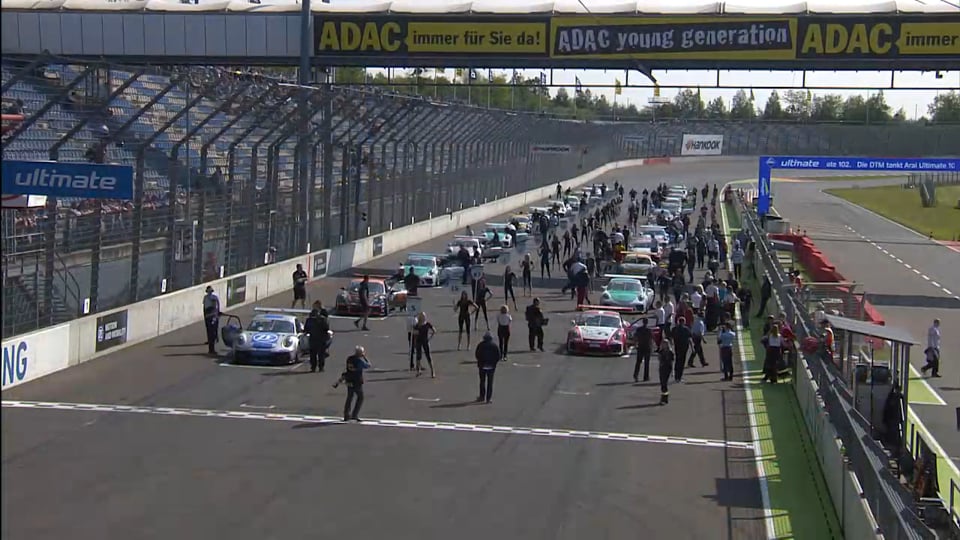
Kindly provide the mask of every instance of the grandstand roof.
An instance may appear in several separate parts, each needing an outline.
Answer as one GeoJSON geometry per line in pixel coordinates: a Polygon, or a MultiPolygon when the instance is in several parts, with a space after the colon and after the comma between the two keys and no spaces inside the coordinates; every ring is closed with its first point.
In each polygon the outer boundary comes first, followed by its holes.
{"type": "MultiPolygon", "coordinates": [[[[772,15],[899,14],[960,13],[960,8],[941,0],[747,0],[721,1],[697,0],[585,0],[586,8],[577,0],[335,0],[327,4],[314,0],[311,6],[312,12],[344,14],[350,13],[439,15],[450,14],[505,15],[540,14],[649,15],[772,15]]],[[[300,9],[298,0],[260,0],[258,4],[247,0],[202,0],[197,4],[185,4],[171,0],[1,0],[0,7],[5,9],[56,10],[203,12],[292,12],[300,9]]]]}

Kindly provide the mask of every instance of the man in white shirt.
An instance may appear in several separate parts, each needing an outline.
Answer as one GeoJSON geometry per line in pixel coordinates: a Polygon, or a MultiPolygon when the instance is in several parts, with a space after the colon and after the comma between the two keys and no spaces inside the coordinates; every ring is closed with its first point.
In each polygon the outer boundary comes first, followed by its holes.
{"type": "Polygon", "coordinates": [[[703,349],[703,345],[705,341],[706,325],[702,313],[695,310],[695,318],[691,329],[692,333],[693,347],[687,363],[690,368],[694,367],[694,359],[698,356],[702,367],[706,367],[710,364],[706,362],[703,349]]]}
{"type": "Polygon", "coordinates": [[[940,319],[934,319],[932,326],[928,329],[927,342],[927,346],[925,351],[927,363],[922,368],[922,372],[931,371],[931,377],[940,378],[939,369],[941,340],[940,319]]]}
{"type": "Polygon", "coordinates": [[[662,302],[658,301],[655,305],[655,314],[657,325],[660,329],[662,333],[666,331],[667,318],[665,309],[664,308],[662,302]]]}
{"type": "Polygon", "coordinates": [[[664,313],[664,322],[666,331],[669,332],[673,326],[676,313],[676,306],[671,298],[663,307],[664,313]]]}
{"type": "Polygon", "coordinates": [[[700,310],[703,306],[702,305],[703,300],[702,287],[698,285],[691,296],[691,303],[692,309],[696,310],[700,310]]]}

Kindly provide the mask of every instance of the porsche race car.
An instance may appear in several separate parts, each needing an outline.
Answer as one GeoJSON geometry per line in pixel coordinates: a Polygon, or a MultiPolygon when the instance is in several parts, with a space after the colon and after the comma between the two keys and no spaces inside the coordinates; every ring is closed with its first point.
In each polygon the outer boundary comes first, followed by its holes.
{"type": "Polygon", "coordinates": [[[432,254],[410,253],[403,267],[404,274],[409,273],[411,269],[418,278],[422,287],[434,287],[439,285],[440,261],[437,256],[432,254]]]}
{"type": "MultiPolygon", "coordinates": [[[[369,289],[369,301],[370,315],[386,317],[393,310],[404,310],[406,306],[407,292],[402,283],[380,277],[370,277],[368,285],[369,289]]],[[[341,288],[336,298],[334,311],[335,315],[362,315],[362,310],[358,293],[362,278],[354,278],[347,287],[341,288]]]]}
{"type": "MultiPolygon", "coordinates": [[[[256,314],[245,330],[235,316],[221,331],[221,338],[225,345],[231,348],[234,362],[240,364],[251,363],[290,364],[298,362],[301,356],[309,353],[309,339],[304,333],[304,327],[297,315],[308,315],[310,310],[272,308],[255,308],[256,314]]],[[[332,339],[333,331],[327,331],[332,339]]]]}
{"type": "Polygon", "coordinates": [[[605,307],[626,308],[635,313],[646,313],[652,306],[655,299],[655,291],[648,285],[645,277],[626,275],[608,275],[609,282],[603,289],[600,299],[600,304],[605,307]]]}
{"type": "Polygon", "coordinates": [[[569,354],[584,355],[619,356],[626,353],[629,347],[628,340],[629,324],[624,322],[618,310],[600,306],[594,306],[580,305],[577,309],[582,310],[572,322],[572,326],[568,333],[566,341],[566,349],[569,354]]]}

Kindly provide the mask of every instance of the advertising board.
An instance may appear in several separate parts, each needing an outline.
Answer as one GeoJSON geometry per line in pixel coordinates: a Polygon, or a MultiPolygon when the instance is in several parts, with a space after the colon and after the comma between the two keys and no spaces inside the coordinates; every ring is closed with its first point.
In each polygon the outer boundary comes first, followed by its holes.
{"type": "Polygon", "coordinates": [[[24,161],[2,160],[2,194],[7,195],[38,195],[60,197],[71,197],[93,199],[124,199],[128,200],[133,198],[133,167],[105,164],[52,162],[54,161],[24,161]]]}
{"type": "Polygon", "coordinates": [[[7,389],[69,367],[70,331],[69,324],[56,327],[2,341],[2,388],[7,389]]]}
{"type": "Polygon", "coordinates": [[[373,257],[380,257],[383,253],[383,235],[379,235],[373,238],[373,246],[372,253],[373,257]]]}
{"type": "Polygon", "coordinates": [[[554,145],[540,144],[531,146],[531,154],[569,154],[573,152],[572,146],[568,145],[554,145]]]}
{"type": "Polygon", "coordinates": [[[228,280],[227,284],[226,301],[226,306],[229,307],[245,302],[246,298],[246,275],[241,275],[228,280]]]}
{"type": "Polygon", "coordinates": [[[682,139],[681,152],[681,156],[713,156],[722,154],[723,142],[723,135],[714,135],[684,134],[682,139]]]}
{"type": "Polygon", "coordinates": [[[328,261],[329,257],[329,250],[324,250],[314,254],[312,262],[312,278],[317,279],[325,276],[327,272],[328,261]]]}
{"type": "Polygon", "coordinates": [[[940,12],[936,16],[871,14],[788,16],[783,15],[711,16],[560,15],[549,17],[538,15],[521,16],[431,15],[322,15],[315,18],[315,56],[325,63],[347,65],[375,61],[395,65],[433,67],[436,59],[448,59],[466,66],[497,67],[522,61],[528,67],[634,67],[637,61],[656,68],[720,65],[730,69],[749,66],[827,66],[852,69],[862,67],[863,62],[890,68],[921,65],[929,69],[955,64],[960,51],[960,15],[940,12]]]}
{"type": "Polygon", "coordinates": [[[127,338],[127,322],[128,314],[127,310],[122,310],[106,315],[97,318],[96,351],[100,352],[125,343],[127,338]]]}

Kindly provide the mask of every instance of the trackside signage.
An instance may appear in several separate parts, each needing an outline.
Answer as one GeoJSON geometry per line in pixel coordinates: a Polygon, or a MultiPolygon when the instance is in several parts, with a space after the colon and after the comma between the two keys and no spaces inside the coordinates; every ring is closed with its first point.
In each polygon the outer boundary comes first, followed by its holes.
{"type": "Polygon", "coordinates": [[[64,325],[2,341],[2,388],[5,390],[54,372],[67,368],[69,364],[70,334],[69,325],[64,325]]]}
{"type": "Polygon", "coordinates": [[[681,156],[713,156],[722,154],[723,140],[723,135],[711,135],[683,134],[681,156]]]}
{"type": "Polygon", "coordinates": [[[533,145],[531,148],[531,154],[569,154],[573,152],[572,146],[568,145],[542,145],[533,145]]]}
{"type": "Polygon", "coordinates": [[[2,165],[2,193],[6,195],[38,195],[58,197],[71,197],[93,199],[133,199],[133,167],[107,164],[71,163],[44,161],[11,161],[3,160],[2,165]]]}

